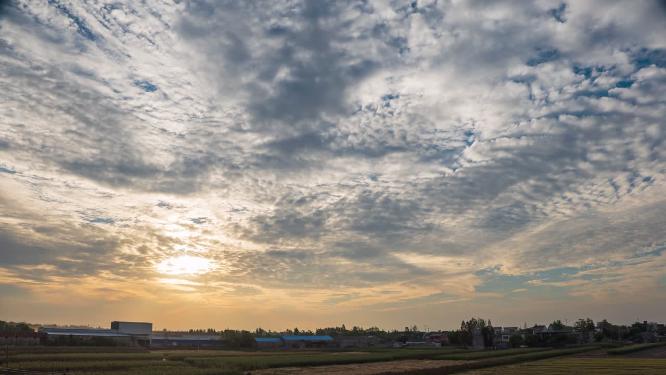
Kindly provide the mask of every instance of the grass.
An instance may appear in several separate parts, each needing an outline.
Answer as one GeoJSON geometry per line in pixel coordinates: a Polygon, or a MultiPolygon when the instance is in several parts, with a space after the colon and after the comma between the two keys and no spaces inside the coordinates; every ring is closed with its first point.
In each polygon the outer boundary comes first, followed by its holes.
{"type": "Polygon", "coordinates": [[[445,368],[416,370],[405,372],[405,374],[416,375],[429,375],[457,373],[470,370],[489,368],[499,366],[504,366],[518,363],[535,361],[550,358],[575,354],[598,349],[600,346],[585,346],[565,349],[555,349],[524,353],[498,357],[492,357],[464,363],[450,365],[445,368]]]}
{"type": "Polygon", "coordinates": [[[297,366],[309,366],[386,361],[405,359],[424,359],[464,351],[457,348],[417,349],[378,349],[367,352],[333,351],[304,351],[246,352],[215,350],[170,350],[147,352],[91,352],[89,348],[79,348],[84,352],[75,352],[75,348],[69,348],[56,353],[39,349],[34,353],[21,352],[11,355],[9,367],[29,370],[48,371],[65,371],[69,374],[120,374],[148,375],[153,374],[186,374],[197,375],[220,374],[234,374],[249,370],[274,367],[297,366]]]}
{"type": "Polygon", "coordinates": [[[648,349],[657,347],[666,346],[666,342],[657,342],[659,343],[654,343],[640,344],[632,345],[611,349],[606,352],[610,355],[620,355],[632,353],[648,349]]]}
{"type": "Polygon", "coordinates": [[[549,350],[549,348],[517,348],[515,349],[485,351],[464,352],[445,354],[434,357],[431,359],[454,360],[477,360],[489,358],[501,357],[545,351],[549,350]]]}
{"type": "MultiPolygon", "coordinates": [[[[315,366],[378,362],[412,359],[451,360],[465,361],[458,363],[442,363],[442,368],[414,370],[407,373],[415,375],[444,374],[466,372],[470,374],[542,374],[547,375],[572,374],[613,375],[627,373],[638,374],[666,374],[666,359],[646,359],[613,357],[607,358],[577,358],[565,356],[601,348],[599,345],[561,349],[527,348],[491,351],[469,351],[456,348],[422,349],[380,349],[360,352],[338,351],[310,351],[240,352],[217,350],[173,350],[127,353],[122,352],[100,353],[88,352],[87,348],[81,354],[66,349],[60,353],[20,353],[12,356],[9,367],[45,371],[62,371],[68,369],[68,374],[77,375],[93,374],[104,375],[120,374],[131,375],[185,375],[242,374],[248,371],[267,368],[315,366]]],[[[638,346],[623,347],[631,353],[638,346]]],[[[640,345],[641,350],[654,346],[640,345]]]]}
{"type": "Polygon", "coordinates": [[[642,375],[663,375],[666,371],[666,359],[647,359],[625,358],[560,358],[533,362],[530,362],[507,366],[488,368],[463,373],[469,375],[526,375],[530,374],[551,375],[580,374],[599,375],[619,375],[623,374],[642,375]]]}
{"type": "Polygon", "coordinates": [[[11,346],[7,348],[2,348],[1,352],[4,354],[5,349],[8,349],[10,355],[21,354],[56,353],[148,353],[149,350],[141,347],[111,346],[112,347],[104,346],[11,346]]]}
{"type": "Polygon", "coordinates": [[[323,353],[308,355],[294,355],[286,354],[279,356],[226,357],[196,358],[186,358],[185,361],[196,367],[205,368],[215,368],[233,371],[245,371],[269,368],[284,367],[297,367],[331,365],[378,362],[411,359],[432,359],[446,353],[456,352],[460,350],[424,349],[420,350],[413,349],[409,350],[393,350],[381,352],[374,352],[359,354],[355,354],[342,352],[338,353],[323,353]]]}

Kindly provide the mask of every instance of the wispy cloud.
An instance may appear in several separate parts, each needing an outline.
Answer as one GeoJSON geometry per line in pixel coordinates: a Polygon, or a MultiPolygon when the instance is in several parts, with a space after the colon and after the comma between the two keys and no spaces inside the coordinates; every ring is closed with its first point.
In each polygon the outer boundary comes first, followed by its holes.
{"type": "MultiPolygon", "coordinates": [[[[0,298],[3,313],[17,317],[44,303],[45,289],[78,296],[84,304],[118,295],[141,303],[140,313],[163,324],[176,324],[172,315],[160,317],[161,305],[183,300],[216,301],[236,325],[291,325],[326,307],[336,306],[341,316],[322,314],[319,323],[344,318],[364,323],[368,311],[381,313],[377,323],[401,326],[415,310],[432,325],[450,325],[494,302],[494,312],[508,318],[514,310],[502,300],[537,298],[545,305],[567,299],[572,309],[587,308],[586,296],[608,303],[641,303],[641,296],[662,294],[666,160],[665,149],[666,26],[659,2],[611,2],[461,3],[373,1],[365,2],[223,2],[199,0],[171,3],[5,2],[0,9],[0,283],[10,292],[0,298]],[[168,261],[207,258],[206,272],[167,276],[158,266],[168,261]],[[267,307],[254,316],[241,308],[257,301],[292,312],[289,318],[272,320],[267,307]],[[427,311],[444,303],[452,314],[436,317],[427,311]]],[[[214,326],[217,315],[202,307],[187,318],[214,326]]],[[[62,306],[56,319],[34,313],[32,320],[71,319],[81,316],[62,306]]],[[[634,319],[631,310],[613,309],[617,319],[634,319]]],[[[659,304],[644,302],[646,312],[665,307],[659,304]]],[[[130,314],[131,306],[124,304],[112,313],[130,314]]],[[[533,314],[547,316],[548,311],[534,308],[533,314]]]]}

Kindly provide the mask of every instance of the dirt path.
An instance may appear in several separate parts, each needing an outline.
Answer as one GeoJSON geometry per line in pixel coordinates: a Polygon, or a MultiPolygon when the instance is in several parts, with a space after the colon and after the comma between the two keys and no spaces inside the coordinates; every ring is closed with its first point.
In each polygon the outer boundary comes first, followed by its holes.
{"type": "Polygon", "coordinates": [[[252,372],[251,375],[293,375],[312,374],[316,375],[333,374],[358,375],[368,375],[394,373],[398,374],[406,371],[415,370],[442,368],[451,365],[466,363],[468,361],[438,360],[404,360],[400,361],[380,362],[373,363],[338,365],[310,367],[291,367],[261,370],[252,372]]]}

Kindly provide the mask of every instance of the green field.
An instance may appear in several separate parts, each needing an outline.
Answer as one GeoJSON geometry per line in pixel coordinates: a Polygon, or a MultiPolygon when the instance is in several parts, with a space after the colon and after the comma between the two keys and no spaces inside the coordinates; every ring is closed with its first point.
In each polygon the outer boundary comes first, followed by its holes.
{"type": "Polygon", "coordinates": [[[666,342],[659,342],[657,343],[652,343],[640,344],[625,346],[608,350],[607,353],[611,355],[621,355],[638,352],[645,350],[659,347],[666,346],[666,342]]]}
{"type": "Polygon", "coordinates": [[[465,372],[462,374],[469,375],[518,375],[531,374],[554,375],[576,374],[605,375],[619,375],[623,374],[640,375],[661,375],[666,374],[666,359],[608,358],[569,358],[561,358],[530,362],[507,366],[495,367],[465,372]]]}
{"type": "Polygon", "coordinates": [[[189,351],[185,350],[176,351],[128,352],[90,352],[78,353],[71,349],[56,353],[45,352],[41,349],[34,353],[15,353],[11,355],[9,367],[31,370],[46,371],[65,371],[69,374],[193,374],[236,374],[244,371],[268,368],[298,366],[313,366],[390,361],[404,359],[429,359],[449,353],[457,353],[462,351],[456,348],[443,348],[441,349],[396,349],[374,350],[362,353],[341,351],[263,352],[243,352],[216,350],[189,351]]]}
{"type": "MultiPolygon", "coordinates": [[[[72,375],[91,374],[164,375],[177,374],[189,375],[226,374],[242,374],[248,371],[272,368],[318,366],[367,363],[377,363],[401,360],[430,360],[431,369],[411,370],[410,374],[432,374],[462,372],[469,374],[589,374],[666,374],[666,359],[638,358],[629,358],[617,355],[607,358],[577,358],[573,355],[593,350],[601,352],[599,345],[561,349],[529,348],[491,351],[474,351],[457,348],[417,349],[376,349],[365,351],[250,351],[198,350],[132,351],[111,350],[107,353],[105,348],[96,348],[97,352],[87,348],[54,348],[37,348],[11,351],[9,367],[28,370],[65,372],[72,375]],[[436,368],[432,368],[432,360],[441,361],[442,366],[435,364],[436,368]]],[[[655,346],[641,346],[640,349],[649,349],[655,346]]],[[[639,348],[629,346],[632,352],[639,348]]]]}

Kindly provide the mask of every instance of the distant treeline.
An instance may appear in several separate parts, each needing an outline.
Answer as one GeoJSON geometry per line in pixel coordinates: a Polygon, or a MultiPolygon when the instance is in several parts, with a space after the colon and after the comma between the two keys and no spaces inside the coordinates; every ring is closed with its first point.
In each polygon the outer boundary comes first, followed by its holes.
{"type": "MultiPolygon", "coordinates": [[[[493,346],[495,331],[491,322],[481,318],[472,318],[462,322],[459,329],[447,331],[431,331],[427,332],[419,329],[416,325],[399,330],[384,330],[375,326],[367,328],[354,326],[350,329],[344,325],[333,327],[318,328],[314,330],[308,330],[296,328],[279,331],[275,331],[258,328],[253,331],[228,329],[218,330],[212,328],[204,329],[192,329],[185,331],[163,331],[173,333],[205,334],[219,336],[235,347],[250,347],[255,344],[254,337],[278,337],[284,335],[328,335],[334,337],[357,336],[373,336],[386,341],[416,341],[423,340],[426,334],[435,334],[445,332],[451,345],[457,345],[468,346],[473,345],[473,335],[480,335],[485,347],[493,346]]],[[[616,325],[604,320],[595,324],[590,318],[576,320],[572,326],[567,326],[558,319],[547,326],[540,326],[552,330],[570,330],[577,333],[582,333],[590,337],[592,341],[626,341],[645,342],[649,341],[647,333],[661,337],[666,336],[666,325],[644,322],[636,322],[630,325],[616,325]]],[[[559,340],[563,342],[541,342],[544,340],[534,333],[534,328],[539,326],[528,327],[524,325],[511,336],[511,346],[534,346],[568,344],[567,340],[574,340],[566,335],[552,336],[549,340],[559,340]]],[[[30,324],[22,322],[8,322],[0,320],[0,332],[8,333],[29,332],[35,331],[30,324]]]]}
{"type": "Polygon", "coordinates": [[[13,333],[27,333],[34,332],[34,330],[29,324],[22,322],[8,322],[0,320],[0,332],[13,333]]]}

